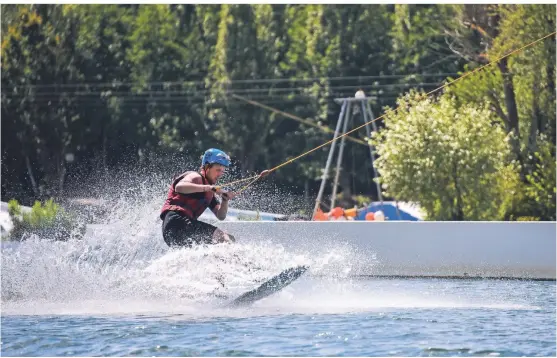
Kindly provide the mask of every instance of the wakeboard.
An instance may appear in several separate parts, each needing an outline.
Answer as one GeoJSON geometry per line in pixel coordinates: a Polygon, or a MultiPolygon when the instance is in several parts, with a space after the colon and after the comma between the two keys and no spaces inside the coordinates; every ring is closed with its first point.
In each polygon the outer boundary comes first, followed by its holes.
{"type": "Polygon", "coordinates": [[[239,307],[246,306],[271,295],[281,290],[296,280],[306,272],[308,268],[307,266],[298,266],[287,269],[263,283],[258,287],[241,295],[228,304],[229,307],[239,307]]]}

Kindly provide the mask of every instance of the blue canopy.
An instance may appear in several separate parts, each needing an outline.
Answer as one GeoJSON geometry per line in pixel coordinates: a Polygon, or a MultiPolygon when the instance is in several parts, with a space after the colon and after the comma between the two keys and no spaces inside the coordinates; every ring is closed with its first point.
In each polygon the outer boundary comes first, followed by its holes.
{"type": "Polygon", "coordinates": [[[398,202],[398,211],[396,202],[388,201],[383,203],[379,202],[375,202],[371,203],[368,207],[359,210],[355,220],[365,220],[365,217],[368,212],[374,212],[381,211],[385,214],[386,220],[392,221],[396,220],[415,221],[419,221],[423,220],[422,216],[420,215],[419,210],[411,206],[407,203],[398,202]]]}

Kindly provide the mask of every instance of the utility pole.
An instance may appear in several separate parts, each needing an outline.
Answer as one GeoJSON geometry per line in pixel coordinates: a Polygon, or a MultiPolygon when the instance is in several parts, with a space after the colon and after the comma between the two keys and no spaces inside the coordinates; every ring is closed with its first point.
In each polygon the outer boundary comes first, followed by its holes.
{"type": "MultiPolygon", "coordinates": [[[[347,132],[347,125],[351,115],[355,115],[358,110],[362,112],[361,120],[365,124],[367,136],[371,138],[371,131],[378,131],[375,122],[368,123],[374,120],[374,115],[369,102],[376,99],[376,97],[366,97],[362,91],[358,91],[355,97],[343,98],[335,98],[334,101],[342,106],[336,126],[334,138],[347,132]],[[339,134],[341,126],[344,122],[342,133],[339,134]]],[[[322,200],[323,193],[325,188],[331,163],[335,152],[336,140],[332,142],[331,146],[323,174],[313,213],[313,217],[317,211],[322,200]]],[[[345,143],[345,135],[341,140],[339,152],[336,164],[336,171],[333,184],[331,203],[331,208],[333,208],[336,202],[336,196],[340,171],[345,143]]],[[[374,178],[378,177],[377,171],[374,164],[375,160],[374,149],[372,145],[368,142],[370,156],[374,178]]],[[[376,182],[378,197],[383,205],[383,199],[379,183],[376,182]]]]}

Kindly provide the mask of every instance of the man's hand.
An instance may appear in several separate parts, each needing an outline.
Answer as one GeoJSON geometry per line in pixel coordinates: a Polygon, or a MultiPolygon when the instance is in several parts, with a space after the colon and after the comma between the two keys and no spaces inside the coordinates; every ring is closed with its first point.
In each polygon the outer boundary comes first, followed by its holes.
{"type": "Polygon", "coordinates": [[[205,191],[212,191],[217,194],[222,194],[223,192],[220,186],[212,185],[206,185],[206,187],[205,191]]]}
{"type": "Polygon", "coordinates": [[[221,197],[222,195],[223,200],[227,201],[234,198],[237,194],[234,192],[221,192],[221,197]]]}
{"type": "Polygon", "coordinates": [[[265,170],[263,171],[259,174],[259,178],[260,176],[261,178],[266,176],[270,174],[272,172],[269,170],[265,170]]]}

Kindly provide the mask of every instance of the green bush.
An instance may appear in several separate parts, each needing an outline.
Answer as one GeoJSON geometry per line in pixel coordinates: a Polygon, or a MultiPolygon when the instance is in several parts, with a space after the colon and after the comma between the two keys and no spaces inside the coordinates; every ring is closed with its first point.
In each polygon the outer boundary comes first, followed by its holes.
{"type": "Polygon", "coordinates": [[[516,218],[516,221],[540,221],[540,219],[539,217],[527,216],[521,216],[516,218]]]}
{"type": "Polygon", "coordinates": [[[259,210],[256,211],[256,216],[251,216],[242,214],[238,214],[237,219],[240,221],[261,221],[259,210]]]}
{"type": "Polygon", "coordinates": [[[428,220],[502,220],[511,208],[520,185],[517,165],[512,156],[510,138],[501,126],[493,125],[495,118],[490,108],[485,104],[468,103],[459,106],[455,98],[445,94],[436,99],[429,98],[424,100],[420,93],[412,92],[398,100],[399,107],[397,111],[390,109],[386,111],[384,128],[373,135],[372,140],[379,155],[375,162],[385,196],[396,198],[400,201],[415,202],[425,211],[428,220]]]}
{"type": "Polygon", "coordinates": [[[34,234],[42,238],[58,240],[64,241],[73,238],[81,238],[85,232],[85,226],[79,222],[51,199],[50,199],[43,204],[37,200],[29,212],[23,212],[20,204],[15,200],[10,200],[8,204],[8,211],[13,223],[13,228],[10,232],[9,239],[19,241],[23,240],[29,235],[34,234]]]}
{"type": "Polygon", "coordinates": [[[535,164],[532,173],[526,176],[528,184],[526,187],[526,196],[529,200],[530,204],[530,212],[539,217],[543,220],[552,221],[556,220],[556,172],[555,149],[554,145],[546,138],[542,136],[538,141],[539,145],[538,151],[534,153],[534,158],[532,158],[535,164]]]}

